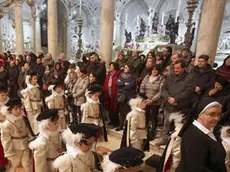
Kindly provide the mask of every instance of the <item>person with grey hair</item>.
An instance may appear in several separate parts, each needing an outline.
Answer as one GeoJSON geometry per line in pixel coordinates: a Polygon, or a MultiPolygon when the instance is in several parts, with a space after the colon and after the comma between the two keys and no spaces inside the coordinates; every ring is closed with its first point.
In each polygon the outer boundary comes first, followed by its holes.
{"type": "Polygon", "coordinates": [[[59,118],[58,111],[59,110],[54,108],[47,111],[45,111],[39,114],[36,120],[38,121],[38,127],[39,135],[34,141],[30,142],[29,147],[33,152],[34,163],[35,171],[37,172],[41,171],[46,172],[56,172],[55,168],[53,167],[53,163],[56,158],[62,153],[62,144],[60,132],[58,130],[58,124],[59,118]]]}
{"type": "Polygon", "coordinates": [[[195,107],[189,118],[186,123],[181,130],[179,134],[181,138],[181,143],[180,147],[181,153],[181,159],[179,164],[177,168],[176,167],[176,172],[199,172],[203,171],[222,172],[227,172],[225,165],[225,158],[226,154],[223,146],[221,143],[220,135],[215,129],[221,116],[221,111],[222,105],[211,98],[203,98],[194,105],[195,107]]]}

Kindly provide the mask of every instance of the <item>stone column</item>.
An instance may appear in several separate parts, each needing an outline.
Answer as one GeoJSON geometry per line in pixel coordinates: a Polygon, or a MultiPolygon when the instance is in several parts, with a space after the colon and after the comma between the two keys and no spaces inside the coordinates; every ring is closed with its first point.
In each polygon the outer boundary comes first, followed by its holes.
{"type": "Polygon", "coordinates": [[[32,32],[32,38],[31,36],[32,40],[31,38],[32,42],[32,49],[35,54],[36,54],[36,16],[32,14],[31,22],[32,32]]]}
{"type": "Polygon", "coordinates": [[[70,59],[68,60],[72,59],[72,58],[71,54],[72,56],[71,49],[71,22],[69,18],[68,21],[66,23],[66,37],[67,35],[66,40],[66,59],[70,59]]]}
{"type": "Polygon", "coordinates": [[[34,29],[36,30],[35,37],[35,41],[36,43],[35,42],[36,49],[36,53],[41,52],[42,51],[41,44],[41,29],[40,22],[40,18],[39,14],[36,18],[35,25],[36,28],[34,29]]]}
{"type": "Polygon", "coordinates": [[[216,55],[217,46],[218,46],[219,37],[221,29],[226,1],[227,0],[204,0],[204,2],[201,20],[198,37],[197,43],[197,47],[196,56],[197,57],[203,54],[209,55],[210,57],[210,63],[213,63],[216,55]]]}
{"type": "Polygon", "coordinates": [[[51,53],[54,60],[57,58],[57,41],[58,37],[57,30],[58,23],[57,22],[57,0],[48,0],[48,52],[51,53]]]}
{"type": "Polygon", "coordinates": [[[104,60],[106,63],[107,68],[112,59],[113,43],[113,38],[114,20],[114,8],[115,4],[114,0],[102,0],[102,4],[101,19],[101,27],[100,46],[100,53],[102,60],[104,60]]]}
{"type": "Polygon", "coordinates": [[[16,50],[17,54],[23,54],[24,52],[24,40],[23,25],[22,10],[21,12],[22,8],[22,5],[23,1],[21,0],[14,0],[14,4],[15,20],[16,36],[16,50]]]}

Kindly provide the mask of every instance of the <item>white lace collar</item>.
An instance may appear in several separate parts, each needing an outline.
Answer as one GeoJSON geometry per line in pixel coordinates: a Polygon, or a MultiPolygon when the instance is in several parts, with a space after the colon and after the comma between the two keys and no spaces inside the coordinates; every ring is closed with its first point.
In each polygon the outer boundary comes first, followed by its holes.
{"type": "Polygon", "coordinates": [[[64,94],[64,91],[60,92],[62,93],[57,93],[56,91],[52,90],[52,94],[56,97],[57,96],[61,96],[61,98],[64,94]]]}
{"type": "Polygon", "coordinates": [[[138,107],[134,106],[133,108],[138,112],[142,113],[146,113],[144,112],[146,111],[138,107]]]}
{"type": "Polygon", "coordinates": [[[69,145],[67,144],[66,146],[67,150],[67,154],[73,157],[74,158],[78,157],[76,156],[80,154],[86,154],[80,150],[81,149],[74,145],[69,145]]]}
{"type": "Polygon", "coordinates": [[[91,97],[86,96],[87,102],[95,104],[100,104],[99,99],[97,100],[99,101],[95,101],[90,98],[91,97]]]}
{"type": "Polygon", "coordinates": [[[54,131],[52,132],[48,130],[44,129],[42,129],[39,131],[42,136],[47,139],[51,138],[49,137],[52,136],[59,134],[58,133],[58,131],[54,131]]]}
{"type": "Polygon", "coordinates": [[[39,85],[38,84],[34,85],[30,84],[27,84],[27,87],[30,89],[35,88],[39,88],[39,85]]]}
{"type": "Polygon", "coordinates": [[[13,123],[15,123],[15,121],[23,118],[23,117],[22,113],[21,115],[17,117],[12,114],[8,114],[7,116],[6,114],[6,119],[13,123]]]}

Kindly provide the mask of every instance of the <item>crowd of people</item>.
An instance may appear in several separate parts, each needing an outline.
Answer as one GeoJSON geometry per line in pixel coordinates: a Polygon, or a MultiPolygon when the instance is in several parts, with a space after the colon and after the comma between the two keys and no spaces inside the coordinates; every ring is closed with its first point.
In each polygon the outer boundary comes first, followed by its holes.
{"type": "Polygon", "coordinates": [[[230,170],[227,164],[230,150],[230,129],[225,126],[230,125],[230,56],[226,57],[222,65],[215,70],[209,63],[209,56],[203,55],[197,57],[197,65],[195,65],[195,58],[187,47],[180,52],[174,51],[172,47],[167,46],[160,52],[150,51],[146,56],[134,50],[129,56],[121,51],[116,60],[111,62],[107,73],[105,62],[94,52],[83,55],[82,60],[74,64],[69,62],[64,54],[60,54],[56,63],[51,54],[42,55],[42,53],[37,56],[32,53],[15,56],[8,52],[0,56],[0,124],[1,132],[0,156],[2,171],[6,166],[9,171],[15,172],[18,166],[22,165],[26,172],[32,171],[32,159],[34,160],[34,168],[36,172],[44,171],[53,172],[57,169],[61,172],[76,171],[81,172],[108,169],[114,162],[111,172],[138,166],[142,163],[143,156],[142,151],[149,150],[149,141],[156,139],[155,146],[167,145],[157,168],[159,172],[172,170],[180,172],[192,171],[201,172],[202,170],[220,172],[230,170]],[[108,141],[107,132],[108,127],[113,128],[117,131],[123,131],[123,136],[121,142],[121,148],[106,157],[101,166],[97,157],[92,148],[97,140],[108,141]],[[156,138],[158,125],[162,125],[160,138],[156,138]],[[126,155],[125,152],[130,152],[131,156],[126,155]],[[121,160],[124,155],[125,163],[121,160]],[[33,159],[30,155],[33,150],[33,159]],[[160,123],[159,118],[163,119],[160,123]],[[137,159],[133,160],[136,155],[137,159]]]}

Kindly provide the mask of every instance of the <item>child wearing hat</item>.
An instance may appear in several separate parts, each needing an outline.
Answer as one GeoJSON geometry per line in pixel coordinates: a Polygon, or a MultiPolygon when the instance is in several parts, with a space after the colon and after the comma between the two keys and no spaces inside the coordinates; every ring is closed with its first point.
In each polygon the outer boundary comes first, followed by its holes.
{"type": "Polygon", "coordinates": [[[86,103],[82,104],[81,107],[82,114],[82,118],[81,122],[84,123],[92,123],[96,125],[101,126],[103,125],[101,120],[100,117],[100,110],[99,106],[100,102],[99,101],[99,97],[101,93],[101,87],[98,85],[94,85],[89,87],[86,93],[86,103]]]}
{"type": "Polygon", "coordinates": [[[227,171],[230,171],[230,126],[224,126],[223,128],[222,126],[221,133],[222,144],[225,150],[226,154],[225,163],[227,171]]]}
{"type": "Polygon", "coordinates": [[[95,147],[95,143],[98,137],[98,133],[99,127],[94,124],[90,124],[82,123],[80,124],[71,124],[68,129],[67,129],[62,133],[62,137],[65,141],[67,150],[65,154],[57,158],[54,163],[54,167],[61,172],[89,172],[96,171],[97,168],[98,170],[98,159],[96,154],[93,150],[95,147]]]}
{"type": "Polygon", "coordinates": [[[64,87],[63,82],[59,81],[55,81],[54,85],[50,85],[48,89],[51,91],[51,95],[46,98],[45,100],[46,104],[49,109],[56,108],[58,109],[59,119],[59,128],[63,130],[64,129],[66,129],[67,125],[66,118],[67,112],[66,105],[66,101],[64,95],[64,87]]]}
{"type": "Polygon", "coordinates": [[[38,133],[38,128],[36,119],[38,115],[39,114],[41,113],[41,109],[43,104],[42,101],[42,96],[41,92],[39,88],[38,81],[38,77],[36,72],[30,72],[30,73],[26,80],[28,80],[27,83],[27,88],[22,90],[21,92],[26,113],[32,129],[35,135],[36,134],[38,133]]]}
{"type": "Polygon", "coordinates": [[[48,110],[43,112],[39,114],[37,118],[39,130],[39,135],[34,141],[30,142],[29,147],[33,152],[35,171],[38,172],[56,172],[55,168],[53,167],[53,163],[54,161],[62,152],[61,136],[58,130],[59,125],[58,120],[59,120],[58,109],[50,109],[48,110]]]}
{"type": "Polygon", "coordinates": [[[81,122],[84,123],[91,123],[96,125],[100,127],[100,132],[103,133],[104,137],[104,140],[107,141],[107,137],[105,125],[105,122],[103,118],[102,110],[100,107],[99,97],[101,93],[102,89],[100,85],[96,84],[95,85],[91,85],[86,92],[86,103],[82,104],[81,107],[82,114],[82,118],[81,122]]]}
{"type": "MultiPolygon", "coordinates": [[[[0,86],[0,131],[1,129],[1,125],[2,127],[4,120],[5,122],[5,117],[2,113],[1,110],[5,105],[8,101],[9,99],[8,95],[8,91],[7,87],[4,87],[0,86]]],[[[8,163],[6,158],[5,158],[3,149],[2,144],[0,139],[0,172],[5,170],[5,167],[7,164],[8,163]]]]}
{"type": "Polygon", "coordinates": [[[1,139],[4,150],[5,157],[8,159],[9,163],[9,172],[15,172],[17,167],[21,166],[22,165],[26,172],[31,172],[32,170],[31,160],[29,147],[28,146],[29,139],[29,135],[26,124],[23,119],[22,104],[21,100],[18,98],[13,98],[15,99],[10,99],[6,104],[6,105],[2,110],[3,114],[6,118],[2,127],[1,132],[1,139]]]}
{"type": "Polygon", "coordinates": [[[146,119],[145,110],[148,103],[146,95],[144,93],[140,93],[140,95],[135,98],[131,99],[129,103],[131,110],[127,115],[126,120],[126,127],[124,131],[121,145],[122,147],[127,146],[131,146],[137,149],[143,150],[144,148],[144,141],[147,137],[146,124],[146,119]]]}
{"type": "Polygon", "coordinates": [[[141,150],[133,148],[134,147],[124,147],[117,150],[116,150],[110,154],[105,156],[103,161],[102,163],[102,167],[103,171],[108,172],[116,172],[131,171],[136,172],[140,170],[143,162],[143,157],[144,159],[145,155],[141,150]]]}

